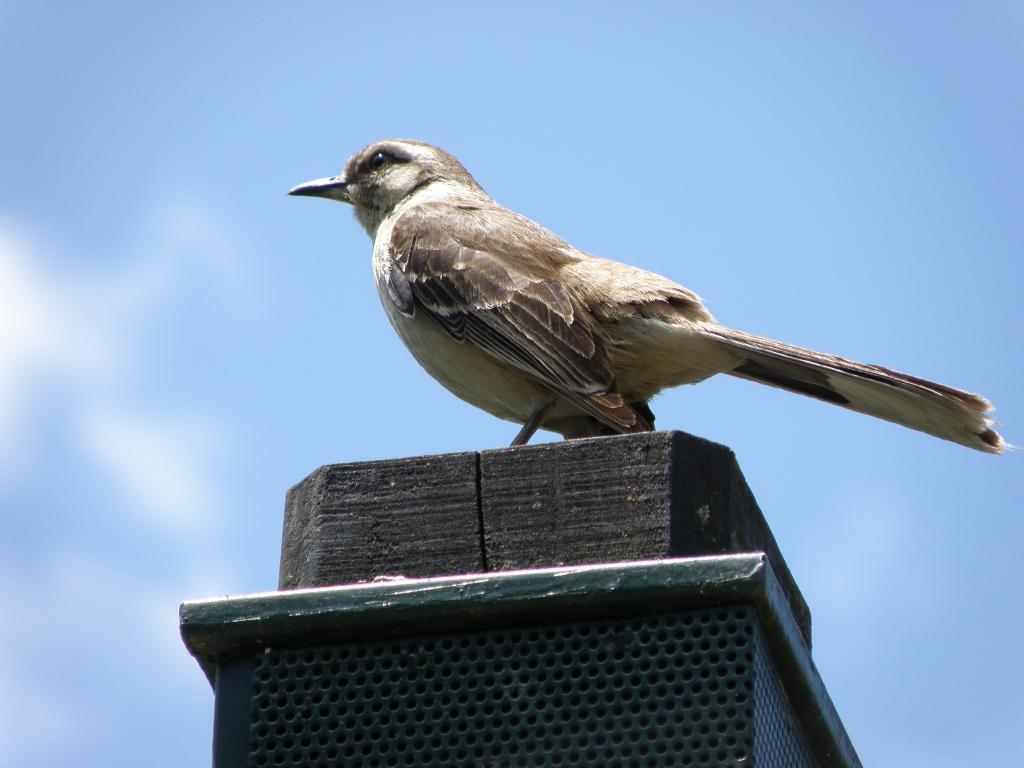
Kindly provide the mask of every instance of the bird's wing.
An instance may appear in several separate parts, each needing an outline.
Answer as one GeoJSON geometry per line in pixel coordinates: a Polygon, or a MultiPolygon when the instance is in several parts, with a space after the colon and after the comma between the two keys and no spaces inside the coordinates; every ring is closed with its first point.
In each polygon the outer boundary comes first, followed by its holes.
{"type": "Polygon", "coordinates": [[[406,314],[422,313],[458,342],[473,344],[497,360],[524,373],[618,432],[650,430],[648,422],[615,390],[614,371],[599,339],[592,334],[585,311],[574,303],[557,278],[558,259],[566,259],[560,240],[548,244],[543,237],[516,238],[516,229],[533,223],[508,212],[489,209],[483,212],[440,204],[417,207],[402,214],[390,235],[391,270],[385,275],[391,300],[406,314]],[[526,250],[525,242],[554,249],[547,259],[526,250]],[[510,217],[500,228],[491,220],[496,215],[510,217]]]}

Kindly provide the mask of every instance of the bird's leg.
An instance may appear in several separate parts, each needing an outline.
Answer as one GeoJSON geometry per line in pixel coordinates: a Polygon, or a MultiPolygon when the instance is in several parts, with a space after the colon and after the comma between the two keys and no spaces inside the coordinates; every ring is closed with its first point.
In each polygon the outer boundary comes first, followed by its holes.
{"type": "Polygon", "coordinates": [[[512,447],[525,445],[542,425],[544,420],[554,405],[554,402],[550,402],[536,409],[524,425],[510,445],[512,447]]]}

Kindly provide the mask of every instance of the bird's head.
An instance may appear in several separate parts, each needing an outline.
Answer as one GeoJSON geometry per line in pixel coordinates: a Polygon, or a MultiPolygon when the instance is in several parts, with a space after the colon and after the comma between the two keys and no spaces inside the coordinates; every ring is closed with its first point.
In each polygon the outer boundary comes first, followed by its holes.
{"type": "Polygon", "coordinates": [[[372,238],[381,221],[403,200],[416,191],[434,182],[446,182],[468,190],[482,192],[481,188],[456,158],[436,146],[411,140],[384,140],[368,145],[351,156],[340,175],[311,181],[297,186],[289,191],[289,195],[322,197],[348,203],[354,206],[356,217],[372,238]]]}

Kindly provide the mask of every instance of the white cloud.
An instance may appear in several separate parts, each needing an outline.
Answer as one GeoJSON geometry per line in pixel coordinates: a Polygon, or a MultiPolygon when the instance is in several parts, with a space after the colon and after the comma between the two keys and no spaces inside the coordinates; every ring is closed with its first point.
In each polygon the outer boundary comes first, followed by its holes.
{"type": "MultiPolygon", "coordinates": [[[[17,765],[31,757],[40,765],[40,756],[72,754],[76,745],[110,732],[134,715],[135,698],[116,699],[102,694],[105,684],[135,680],[134,685],[145,687],[151,702],[166,702],[170,708],[208,703],[210,692],[205,678],[178,638],[177,611],[181,594],[206,594],[238,584],[232,573],[187,565],[175,581],[165,573],[148,575],[115,567],[82,550],[67,550],[49,555],[38,573],[30,580],[12,569],[0,567],[0,612],[7,618],[0,625],[0,765],[17,765]],[[70,669],[77,681],[65,679],[70,669]],[[92,706],[99,696],[103,706],[92,706]]],[[[154,730],[161,713],[153,712],[154,730]]]]}
{"type": "Polygon", "coordinates": [[[82,364],[94,357],[82,353],[93,346],[87,330],[75,323],[66,308],[61,289],[45,272],[37,258],[39,245],[9,223],[0,222],[0,472],[9,473],[17,469],[27,453],[30,417],[33,403],[42,382],[48,378],[79,378],[90,370],[82,364]]]}
{"type": "Polygon", "coordinates": [[[84,412],[78,422],[77,437],[83,452],[99,470],[114,479],[125,508],[141,512],[147,519],[168,530],[190,531],[203,522],[213,520],[222,503],[211,469],[219,464],[228,442],[226,431],[213,417],[199,417],[195,414],[173,417],[134,412],[108,406],[94,408],[84,412]]]}
{"type": "Polygon", "coordinates": [[[107,681],[136,679],[171,709],[193,700],[197,712],[209,701],[207,682],[178,639],[177,606],[183,595],[237,591],[239,583],[212,544],[218,537],[198,535],[225,521],[229,496],[219,484],[233,444],[232,430],[215,413],[218,405],[176,395],[172,387],[162,386],[156,400],[147,366],[166,339],[167,324],[198,307],[213,329],[246,318],[260,297],[250,252],[223,216],[199,200],[179,199],[157,207],[143,227],[137,250],[121,259],[90,260],[88,253],[60,254],[25,227],[0,217],[0,494],[49,460],[50,443],[34,445],[42,423],[61,432],[59,439],[108,497],[82,503],[95,533],[126,528],[136,547],[149,547],[165,566],[153,570],[129,557],[122,565],[68,546],[57,531],[42,537],[31,513],[20,518],[12,545],[32,552],[15,567],[0,565],[0,707],[0,765],[17,764],[44,755],[69,754],[116,728],[131,712],[101,695],[103,707],[93,706],[107,681]]]}
{"type": "Polygon", "coordinates": [[[74,269],[68,265],[88,263],[83,257],[56,261],[50,249],[11,222],[0,219],[0,489],[36,455],[33,424],[43,408],[59,415],[71,441],[86,460],[112,484],[118,495],[140,519],[164,528],[183,528],[211,518],[219,503],[215,476],[217,464],[231,439],[226,426],[209,417],[209,407],[187,402],[150,405],[137,375],[148,351],[161,345],[161,322],[198,298],[207,302],[213,323],[233,323],[250,314],[261,293],[250,253],[232,227],[210,205],[192,198],[179,198],[157,207],[142,230],[137,254],[105,268],[74,269]]]}

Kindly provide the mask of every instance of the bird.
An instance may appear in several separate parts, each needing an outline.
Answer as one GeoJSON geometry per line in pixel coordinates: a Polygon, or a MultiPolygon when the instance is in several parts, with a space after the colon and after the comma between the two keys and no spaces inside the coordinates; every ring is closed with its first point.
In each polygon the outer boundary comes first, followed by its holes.
{"type": "Polygon", "coordinates": [[[878,366],[804,349],[718,324],[696,293],[658,274],[584,252],[537,223],[498,204],[454,156],[436,146],[416,140],[394,139],[374,142],[349,157],[341,174],[298,184],[288,194],[324,198],[349,204],[373,243],[372,262],[376,288],[390,323],[418,363],[451,393],[498,418],[522,425],[511,445],[525,445],[541,427],[569,439],[651,431],[655,424],[650,399],[666,388],[696,383],[721,373],[794,392],[892,422],[984,452],[1001,453],[1007,446],[987,416],[993,406],[979,395],[878,366]]]}

